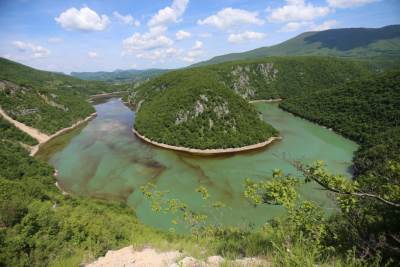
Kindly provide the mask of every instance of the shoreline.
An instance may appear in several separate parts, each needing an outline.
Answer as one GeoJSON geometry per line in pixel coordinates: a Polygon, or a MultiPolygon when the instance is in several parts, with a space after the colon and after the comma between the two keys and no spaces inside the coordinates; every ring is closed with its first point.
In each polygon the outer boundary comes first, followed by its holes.
{"type": "Polygon", "coordinates": [[[54,138],[62,134],[75,128],[81,124],[88,121],[97,115],[96,111],[87,117],[76,122],[70,126],[61,129],[54,133],[55,134],[48,135],[35,128],[32,127],[13,119],[0,107],[0,115],[6,120],[11,123],[17,128],[23,132],[27,134],[38,141],[38,145],[30,146],[30,155],[35,156],[38,152],[41,146],[49,141],[54,138]]]}
{"type": "Polygon", "coordinates": [[[94,99],[99,98],[108,97],[117,96],[124,95],[122,94],[127,93],[127,91],[117,91],[119,92],[115,92],[105,93],[97,94],[89,96],[88,100],[89,102],[93,102],[94,99]]]}
{"type": "Polygon", "coordinates": [[[132,132],[140,139],[155,146],[176,151],[185,152],[198,155],[215,155],[224,154],[235,153],[253,150],[257,149],[262,148],[278,140],[283,139],[280,136],[276,137],[271,137],[267,140],[259,143],[241,147],[234,148],[216,149],[198,149],[176,146],[170,145],[154,141],[140,134],[136,129],[132,128],[132,132]]]}
{"type": "Polygon", "coordinates": [[[55,133],[51,135],[50,135],[48,139],[42,142],[39,142],[39,144],[33,147],[31,151],[31,156],[35,156],[40,149],[41,146],[54,138],[77,127],[78,126],[90,120],[96,116],[97,116],[97,112],[94,112],[87,117],[83,119],[76,122],[70,126],[65,128],[61,129],[55,133]]]}
{"type": "Polygon", "coordinates": [[[280,102],[284,99],[281,98],[278,98],[274,99],[267,99],[251,100],[247,102],[251,104],[254,103],[264,103],[268,102],[266,103],[280,102]]]}

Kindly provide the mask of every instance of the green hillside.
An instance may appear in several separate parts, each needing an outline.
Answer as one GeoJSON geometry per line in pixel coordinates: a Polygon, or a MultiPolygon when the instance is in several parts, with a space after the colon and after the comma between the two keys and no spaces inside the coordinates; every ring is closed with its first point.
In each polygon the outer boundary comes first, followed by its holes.
{"type": "Polygon", "coordinates": [[[239,53],[234,53],[218,56],[206,61],[191,65],[197,66],[213,64],[236,60],[246,60],[255,59],[268,56],[283,56],[308,55],[349,57],[363,59],[381,59],[380,64],[389,65],[398,65],[398,61],[400,57],[400,25],[392,25],[379,28],[353,28],[333,29],[316,32],[306,32],[284,42],[273,46],[258,48],[250,51],[239,53]]]}
{"type": "Polygon", "coordinates": [[[21,122],[38,129],[48,134],[53,133],[60,129],[71,125],[78,120],[86,117],[90,114],[94,112],[94,108],[86,101],[88,95],[116,89],[101,82],[89,82],[74,78],[61,74],[50,72],[37,70],[6,59],[0,58],[0,106],[11,117],[21,122]]]}
{"type": "Polygon", "coordinates": [[[117,70],[110,72],[101,71],[99,72],[71,72],[71,76],[84,80],[93,81],[102,81],[110,83],[118,84],[127,83],[140,83],[167,72],[171,70],[163,69],[148,69],[146,70],[117,70]]]}
{"type": "Polygon", "coordinates": [[[47,163],[32,157],[19,143],[21,141],[30,144],[33,140],[26,139],[25,134],[21,132],[12,125],[4,126],[4,122],[0,120],[0,266],[79,266],[86,261],[91,261],[98,257],[103,255],[110,249],[115,249],[134,244],[138,246],[168,244],[170,249],[172,241],[177,249],[186,248],[194,242],[175,235],[161,232],[146,226],[139,221],[131,208],[123,204],[106,202],[69,195],[63,195],[55,185],[54,168],[47,163]],[[6,126],[7,132],[12,134],[3,134],[6,126]]]}
{"type": "Polygon", "coordinates": [[[12,124],[6,120],[2,117],[0,117],[0,140],[9,140],[13,142],[20,142],[24,144],[31,145],[35,145],[37,144],[37,140],[33,138],[29,135],[19,130],[12,124]]]}
{"type": "Polygon", "coordinates": [[[256,61],[238,61],[203,67],[181,70],[168,73],[152,80],[133,90],[128,97],[128,101],[138,109],[135,125],[136,129],[147,137],[163,143],[194,148],[218,148],[237,147],[257,143],[265,140],[276,133],[271,127],[260,121],[255,110],[246,101],[256,99],[285,98],[302,95],[333,86],[368,75],[369,71],[363,65],[346,60],[324,57],[289,57],[287,58],[268,58],[256,61]]]}
{"type": "Polygon", "coordinates": [[[293,113],[301,116],[333,129],[362,145],[356,154],[354,161],[356,174],[360,174],[368,172],[381,172],[389,160],[400,161],[400,71],[395,71],[370,77],[366,79],[347,83],[338,87],[320,91],[303,96],[290,98],[282,102],[281,107],[293,113]]]}

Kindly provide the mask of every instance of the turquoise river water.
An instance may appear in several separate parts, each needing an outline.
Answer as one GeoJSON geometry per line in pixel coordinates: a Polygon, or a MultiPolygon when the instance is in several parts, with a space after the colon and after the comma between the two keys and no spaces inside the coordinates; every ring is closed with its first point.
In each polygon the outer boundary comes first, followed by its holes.
{"type": "MultiPolygon", "coordinates": [[[[188,204],[191,208],[208,214],[211,221],[227,225],[233,225],[245,227],[249,225],[259,226],[271,218],[284,213],[282,207],[265,205],[256,208],[249,204],[243,196],[243,183],[245,178],[251,178],[255,180],[268,179],[275,168],[281,169],[286,173],[297,173],[288,161],[295,159],[308,163],[319,159],[324,160],[332,172],[345,174],[350,177],[350,169],[353,153],[357,148],[357,144],[329,130],[288,113],[278,108],[277,104],[269,103],[255,103],[265,120],[279,130],[283,139],[261,150],[238,154],[209,157],[197,156],[161,149],[145,143],[135,137],[131,130],[136,114],[116,98],[112,98],[95,105],[98,116],[80,129],[75,130],[62,146],[51,146],[45,149],[50,163],[59,171],[58,182],[64,190],[75,193],[105,199],[124,201],[134,209],[139,219],[145,223],[163,229],[168,229],[173,226],[171,215],[155,213],[151,209],[148,200],[144,199],[139,187],[149,182],[155,183],[158,190],[169,190],[168,198],[177,198],[188,204]],[[195,190],[200,185],[207,187],[211,198],[210,202],[220,201],[226,204],[226,208],[217,211],[210,209],[195,190]]],[[[314,184],[308,184],[299,189],[303,197],[317,202],[329,212],[334,208],[330,197],[314,184]]]]}

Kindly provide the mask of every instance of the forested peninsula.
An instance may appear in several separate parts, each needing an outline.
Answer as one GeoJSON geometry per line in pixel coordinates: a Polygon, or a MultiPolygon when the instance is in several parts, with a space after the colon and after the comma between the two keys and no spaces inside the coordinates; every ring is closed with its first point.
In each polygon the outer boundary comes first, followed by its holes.
{"type": "Polygon", "coordinates": [[[266,144],[270,138],[278,137],[279,133],[265,122],[261,120],[255,108],[247,102],[253,100],[290,98],[299,95],[305,95],[319,90],[323,88],[330,88],[346,81],[360,78],[368,75],[370,71],[366,64],[359,63],[347,60],[324,57],[288,57],[286,58],[269,58],[253,61],[240,61],[187,69],[170,72],[154,79],[136,88],[129,95],[126,101],[136,107],[137,114],[134,127],[136,132],[157,144],[164,144],[164,147],[179,150],[184,149],[188,152],[195,150],[213,150],[229,151],[229,149],[242,148],[262,143],[266,144]]]}

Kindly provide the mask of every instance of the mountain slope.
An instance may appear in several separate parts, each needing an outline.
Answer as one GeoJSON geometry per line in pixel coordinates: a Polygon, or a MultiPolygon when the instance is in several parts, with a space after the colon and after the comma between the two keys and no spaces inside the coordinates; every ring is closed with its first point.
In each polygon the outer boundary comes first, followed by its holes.
{"type": "Polygon", "coordinates": [[[310,120],[326,126],[358,142],[361,146],[357,152],[354,160],[355,164],[355,169],[357,173],[364,173],[368,171],[372,171],[380,173],[385,171],[385,164],[390,160],[400,161],[400,70],[390,72],[370,77],[357,81],[346,83],[336,88],[332,88],[312,93],[302,96],[290,98],[282,102],[280,106],[286,110],[310,120]]]}
{"type": "Polygon", "coordinates": [[[62,128],[70,126],[77,121],[86,117],[94,112],[94,108],[86,101],[88,94],[101,91],[102,86],[106,88],[104,84],[96,82],[87,82],[61,74],[37,70],[5,59],[0,59],[0,107],[12,118],[27,125],[38,129],[47,134],[51,134],[62,128]]]}
{"type": "MultiPolygon", "coordinates": [[[[214,79],[245,99],[249,100],[279,98],[286,98],[311,92],[338,85],[347,81],[357,79],[361,77],[367,76],[371,73],[364,64],[347,60],[328,57],[271,57],[257,60],[241,61],[236,61],[194,68],[194,71],[201,73],[205,72],[211,75],[206,79],[214,79]]],[[[137,106],[147,99],[151,99],[154,95],[167,88],[176,87],[185,80],[189,79],[192,69],[185,69],[171,72],[156,78],[133,90],[128,98],[128,102],[137,106]]],[[[198,81],[194,75],[192,78],[194,83],[198,81]]]]}
{"type": "Polygon", "coordinates": [[[106,72],[102,71],[98,72],[71,72],[71,76],[85,80],[92,80],[103,81],[111,83],[133,83],[142,82],[154,77],[158,76],[171,70],[163,69],[148,69],[146,70],[117,70],[110,72],[106,72]]]}
{"type": "Polygon", "coordinates": [[[270,47],[264,47],[241,53],[234,53],[215,57],[209,60],[192,65],[197,66],[212,64],[236,60],[244,60],[255,59],[267,56],[282,56],[305,55],[333,56],[359,58],[381,58],[390,61],[394,58],[400,59],[400,25],[391,25],[380,28],[353,28],[333,29],[316,32],[306,32],[284,42],[270,47]]]}

